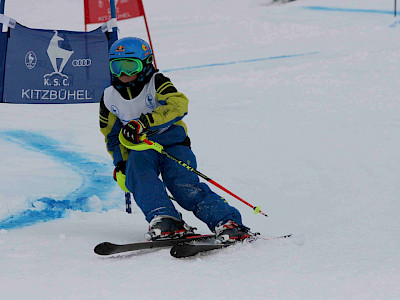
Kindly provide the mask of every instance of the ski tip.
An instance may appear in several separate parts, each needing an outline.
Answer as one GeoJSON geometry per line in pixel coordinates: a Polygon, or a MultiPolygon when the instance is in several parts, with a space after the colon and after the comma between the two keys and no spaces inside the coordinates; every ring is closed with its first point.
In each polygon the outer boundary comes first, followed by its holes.
{"type": "Polygon", "coordinates": [[[112,250],[114,249],[113,244],[108,242],[104,242],[99,244],[94,248],[94,252],[99,255],[108,255],[112,254],[112,250]]]}

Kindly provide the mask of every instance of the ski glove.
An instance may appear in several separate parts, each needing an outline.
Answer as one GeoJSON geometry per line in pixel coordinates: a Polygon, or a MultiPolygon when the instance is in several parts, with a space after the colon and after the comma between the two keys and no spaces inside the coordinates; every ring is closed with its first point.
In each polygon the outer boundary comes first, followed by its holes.
{"type": "Polygon", "coordinates": [[[126,192],[131,192],[126,188],[125,184],[126,174],[125,176],[126,166],[126,161],[122,161],[118,163],[117,164],[114,170],[113,175],[114,180],[117,182],[121,189],[125,191],[126,192]]]}
{"type": "Polygon", "coordinates": [[[131,142],[136,144],[141,142],[140,139],[140,135],[146,131],[147,129],[143,123],[139,120],[133,120],[129,122],[122,128],[122,133],[125,139],[131,142]]]}

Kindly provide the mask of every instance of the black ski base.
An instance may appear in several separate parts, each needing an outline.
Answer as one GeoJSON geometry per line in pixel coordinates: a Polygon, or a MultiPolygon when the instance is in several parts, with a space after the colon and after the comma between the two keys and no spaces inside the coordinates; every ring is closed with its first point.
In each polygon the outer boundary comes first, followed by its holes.
{"type": "Polygon", "coordinates": [[[186,243],[192,241],[204,241],[215,237],[214,233],[207,235],[189,235],[184,237],[172,239],[168,239],[149,241],[140,242],[136,243],[124,244],[116,244],[108,242],[104,242],[99,244],[94,248],[94,252],[99,255],[103,256],[133,251],[140,250],[158,248],[170,247],[179,244],[186,243]]]}

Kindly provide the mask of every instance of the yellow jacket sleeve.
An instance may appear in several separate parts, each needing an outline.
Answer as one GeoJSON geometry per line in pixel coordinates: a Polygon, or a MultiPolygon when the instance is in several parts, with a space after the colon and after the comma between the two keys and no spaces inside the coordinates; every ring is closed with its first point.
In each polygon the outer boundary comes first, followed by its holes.
{"type": "Polygon", "coordinates": [[[177,90],[171,82],[170,79],[160,73],[156,75],[155,81],[156,93],[156,97],[161,105],[162,106],[157,107],[153,112],[146,115],[150,129],[151,130],[155,130],[172,125],[173,124],[180,125],[184,127],[186,132],[186,127],[181,120],[188,112],[188,104],[189,100],[185,95],[177,91],[177,90]]]}
{"type": "Polygon", "coordinates": [[[107,150],[110,154],[113,159],[114,165],[123,160],[128,160],[129,150],[123,146],[120,142],[118,137],[121,129],[122,128],[122,124],[117,117],[108,110],[104,103],[103,96],[100,102],[99,122],[100,120],[100,130],[104,136],[107,150]]]}

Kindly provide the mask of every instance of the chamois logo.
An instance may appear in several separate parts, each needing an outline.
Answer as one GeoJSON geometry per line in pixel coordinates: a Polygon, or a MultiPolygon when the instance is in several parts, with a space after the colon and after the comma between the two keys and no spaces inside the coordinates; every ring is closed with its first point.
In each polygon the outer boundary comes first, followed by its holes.
{"type": "Polygon", "coordinates": [[[111,107],[112,113],[118,117],[119,115],[119,110],[117,106],[113,105],[111,107]]]}
{"type": "Polygon", "coordinates": [[[70,50],[64,49],[59,46],[59,41],[64,41],[63,37],[58,36],[58,31],[54,31],[55,33],[50,41],[50,43],[47,49],[47,53],[50,59],[52,65],[56,73],[62,73],[63,69],[74,52],[70,50]],[[61,59],[61,63],[59,67],[58,68],[57,59],[61,59]]]}
{"type": "Polygon", "coordinates": [[[55,30],[53,36],[50,41],[49,45],[47,49],[47,54],[50,60],[52,66],[54,70],[54,72],[50,74],[46,74],[44,77],[44,86],[69,86],[70,84],[68,76],[64,75],[62,72],[65,66],[74,52],[74,51],[62,48],[59,44],[60,41],[64,41],[64,39],[58,35],[58,31],[55,30]]]}
{"type": "Polygon", "coordinates": [[[148,94],[146,97],[145,104],[146,102],[147,107],[151,108],[149,109],[154,109],[156,106],[155,102],[151,94],[148,94]]]}
{"type": "Polygon", "coordinates": [[[28,69],[32,69],[36,66],[37,60],[36,54],[32,51],[30,51],[26,54],[25,58],[25,62],[26,66],[28,69]]]}

